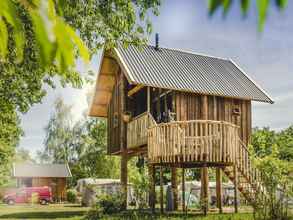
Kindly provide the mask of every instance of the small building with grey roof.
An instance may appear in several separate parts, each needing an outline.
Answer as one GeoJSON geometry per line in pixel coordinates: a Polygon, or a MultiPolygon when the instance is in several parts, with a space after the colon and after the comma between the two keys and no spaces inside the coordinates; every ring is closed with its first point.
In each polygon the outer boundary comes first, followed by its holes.
{"type": "Polygon", "coordinates": [[[68,164],[34,164],[22,163],[18,163],[13,165],[13,176],[17,181],[17,187],[35,187],[46,186],[51,187],[52,192],[53,196],[53,200],[58,201],[62,201],[66,200],[66,184],[68,178],[72,177],[72,175],[68,164]]]}

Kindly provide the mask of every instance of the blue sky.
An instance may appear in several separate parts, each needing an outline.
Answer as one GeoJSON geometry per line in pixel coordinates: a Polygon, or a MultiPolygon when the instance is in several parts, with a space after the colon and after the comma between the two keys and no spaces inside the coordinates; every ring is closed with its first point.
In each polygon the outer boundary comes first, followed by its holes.
{"type": "MultiPolygon", "coordinates": [[[[266,24],[263,33],[257,32],[257,13],[255,5],[250,8],[247,19],[243,19],[240,12],[240,8],[237,1],[234,2],[226,18],[224,20],[220,9],[211,19],[208,15],[207,6],[207,1],[203,0],[198,1],[190,0],[164,0],[160,9],[160,16],[152,18],[153,26],[153,33],[150,37],[150,43],[154,42],[154,33],[158,32],[160,35],[160,45],[165,47],[176,48],[220,57],[231,58],[275,100],[275,104],[253,103],[253,126],[268,126],[274,129],[279,130],[288,126],[293,123],[293,73],[291,65],[293,61],[293,14],[291,13],[293,9],[293,4],[290,0],[286,11],[280,12],[273,6],[270,8],[266,24]]],[[[29,112],[21,116],[22,122],[22,126],[25,132],[25,136],[21,138],[20,147],[30,150],[33,154],[38,149],[43,149],[44,132],[44,128],[48,121],[53,108],[54,101],[58,96],[62,96],[68,104],[73,105],[73,112],[76,118],[80,117],[87,108],[86,94],[90,91],[91,87],[87,86],[81,90],[69,88],[61,88],[59,87],[55,90],[50,89],[47,96],[43,100],[43,102],[32,107],[29,112]]],[[[94,58],[90,64],[86,67],[79,62],[77,67],[82,73],[89,69],[97,73],[100,60],[99,54],[94,58]]]]}

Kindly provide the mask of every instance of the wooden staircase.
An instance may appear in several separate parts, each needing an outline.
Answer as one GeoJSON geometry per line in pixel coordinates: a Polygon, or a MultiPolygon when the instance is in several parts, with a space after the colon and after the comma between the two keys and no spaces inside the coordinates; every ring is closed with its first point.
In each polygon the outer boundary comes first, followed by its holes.
{"type": "Polygon", "coordinates": [[[252,164],[251,158],[250,158],[248,149],[242,142],[239,137],[239,144],[237,144],[237,148],[233,163],[233,166],[227,166],[222,168],[223,171],[228,178],[236,185],[238,190],[248,202],[250,205],[255,206],[256,204],[256,195],[264,195],[265,190],[261,180],[261,174],[258,169],[255,168],[252,164]]]}

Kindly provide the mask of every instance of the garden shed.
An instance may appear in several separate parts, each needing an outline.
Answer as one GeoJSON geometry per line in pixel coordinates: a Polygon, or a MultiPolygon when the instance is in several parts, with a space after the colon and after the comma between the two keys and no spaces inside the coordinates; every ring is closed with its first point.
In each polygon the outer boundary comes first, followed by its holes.
{"type": "Polygon", "coordinates": [[[66,201],[66,184],[68,178],[72,177],[70,169],[67,164],[25,164],[19,163],[21,164],[13,164],[13,176],[17,181],[17,187],[32,187],[47,186],[51,187],[54,202],[55,201],[66,201]]]}

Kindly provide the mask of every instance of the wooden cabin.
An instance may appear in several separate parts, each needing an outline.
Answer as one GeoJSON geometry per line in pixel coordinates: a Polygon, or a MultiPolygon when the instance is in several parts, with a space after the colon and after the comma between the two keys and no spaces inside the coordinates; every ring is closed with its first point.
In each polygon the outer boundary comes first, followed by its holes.
{"type": "Polygon", "coordinates": [[[66,201],[66,188],[67,178],[71,178],[71,172],[67,164],[26,164],[20,163],[22,164],[13,164],[13,176],[17,181],[17,187],[37,187],[46,186],[51,187],[52,193],[53,201],[59,202],[62,201],[66,201]]]}
{"type": "MultiPolygon", "coordinates": [[[[181,167],[184,173],[185,168],[202,167],[202,198],[208,198],[208,182],[207,167],[216,167],[217,178],[218,206],[221,211],[221,180],[222,171],[233,181],[239,190],[249,201],[253,202],[253,195],[259,188],[259,175],[252,165],[248,155],[247,145],[250,141],[252,121],[251,101],[273,103],[273,101],[262,89],[231,60],[172,49],[146,45],[139,48],[132,46],[125,48],[119,45],[116,49],[104,50],[96,83],[95,92],[89,114],[90,116],[107,118],[108,126],[108,154],[122,156],[121,165],[121,181],[127,184],[127,159],[133,156],[143,156],[147,159],[150,170],[150,177],[152,181],[156,167],[168,166],[172,168],[172,184],[175,201],[177,196],[177,188],[178,182],[176,171],[181,167]]],[[[154,186],[150,188],[151,206],[154,207],[154,186]]],[[[237,199],[237,189],[234,195],[237,199]]]]}

